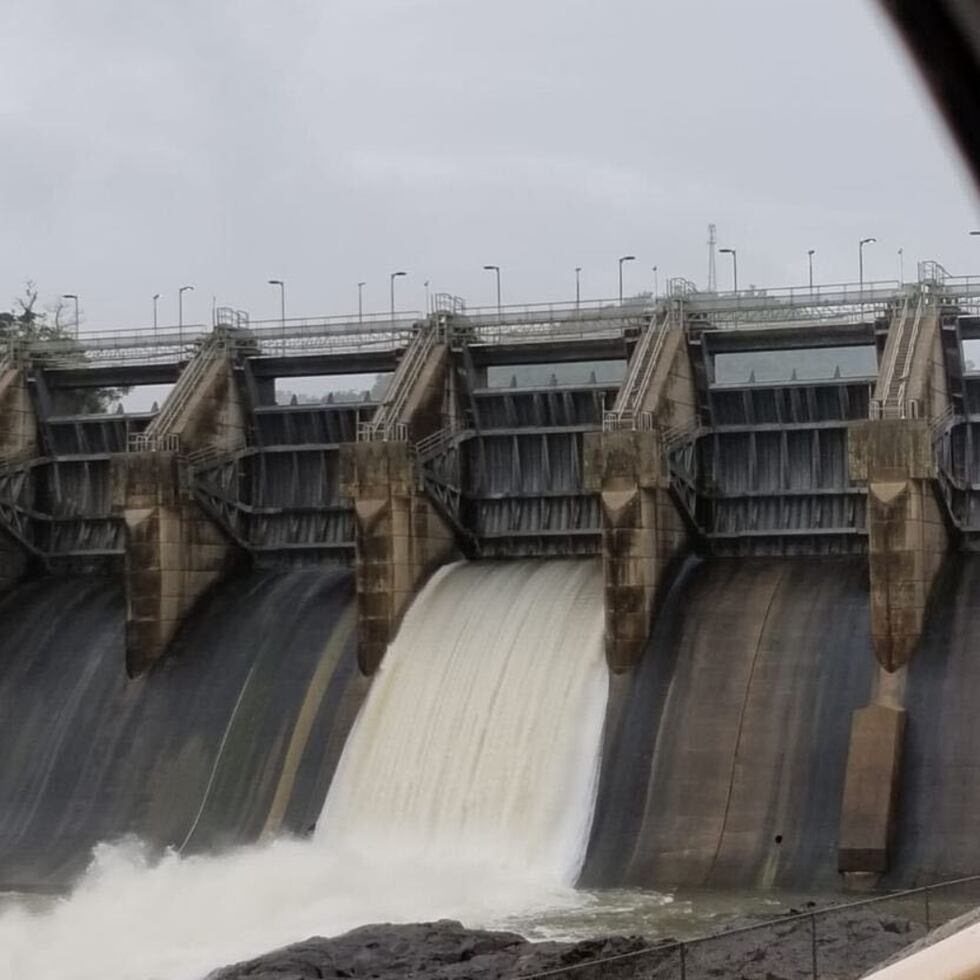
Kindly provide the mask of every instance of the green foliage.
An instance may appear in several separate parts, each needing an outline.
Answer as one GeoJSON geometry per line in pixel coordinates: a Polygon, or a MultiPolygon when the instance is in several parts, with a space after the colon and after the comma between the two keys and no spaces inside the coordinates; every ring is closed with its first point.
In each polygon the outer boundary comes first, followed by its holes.
{"type": "MultiPolygon", "coordinates": [[[[10,312],[0,312],[0,343],[4,348],[17,347],[28,352],[29,356],[43,364],[45,358],[43,347],[45,343],[58,342],[58,364],[85,364],[87,360],[84,348],[74,336],[73,311],[69,311],[62,299],[54,306],[39,308],[39,289],[34,281],[26,280],[22,295],[16,298],[10,312]]],[[[66,414],[88,414],[109,412],[119,401],[127,389],[105,388],[80,390],[69,392],[57,410],[66,414]]]]}
{"type": "Polygon", "coordinates": [[[0,313],[0,340],[6,344],[11,342],[27,345],[33,342],[41,341],[68,340],[72,338],[70,329],[62,323],[65,316],[65,308],[62,301],[54,309],[38,309],[39,291],[35,283],[29,279],[25,284],[24,293],[15,299],[13,309],[9,312],[0,313]]]}

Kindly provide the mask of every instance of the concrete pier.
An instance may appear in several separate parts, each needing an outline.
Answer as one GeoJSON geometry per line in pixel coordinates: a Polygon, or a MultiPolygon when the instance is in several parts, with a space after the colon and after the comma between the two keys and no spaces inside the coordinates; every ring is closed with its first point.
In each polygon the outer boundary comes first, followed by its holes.
{"type": "MultiPolygon", "coordinates": [[[[665,442],[669,433],[693,428],[696,418],[696,398],[684,331],[653,323],[649,329],[663,331],[662,345],[643,390],[636,392],[637,411],[628,415],[629,428],[611,428],[585,436],[584,484],[600,494],[602,521],[602,553],[605,599],[607,663],[615,673],[637,666],[645,648],[659,594],[669,578],[670,567],[690,549],[688,528],[672,492],[665,442]]],[[[618,421],[614,409],[610,419],[614,426],[618,421]]],[[[638,344],[634,357],[644,353],[638,344]]]]}
{"type": "Polygon", "coordinates": [[[889,327],[872,404],[873,419],[851,423],[848,435],[848,468],[854,482],[867,487],[871,633],[873,649],[880,674],[870,704],[854,713],[842,809],[838,868],[857,886],[863,878],[887,872],[894,841],[906,720],[906,671],[920,641],[934,584],[950,546],[949,517],[943,513],[933,441],[936,423],[951,408],[937,309],[927,288],[898,306],[889,327]]]}
{"type": "MultiPolygon", "coordinates": [[[[38,454],[39,442],[37,421],[23,366],[16,361],[8,361],[5,368],[0,374],[0,462],[7,464],[32,458],[38,454]]],[[[0,590],[6,590],[27,573],[31,555],[9,529],[16,525],[15,514],[9,513],[5,528],[0,528],[0,590]]],[[[8,475],[0,474],[0,482],[19,480],[25,478],[16,472],[8,475]]],[[[7,502],[16,497],[16,493],[0,494],[0,510],[6,497],[7,502]]]]}
{"type": "Polygon", "coordinates": [[[458,554],[454,533],[437,511],[420,484],[410,445],[403,441],[374,441],[347,445],[342,460],[344,490],[354,501],[357,529],[355,572],[358,615],[358,660],[362,672],[370,676],[377,669],[408,605],[431,572],[458,554]]]}
{"type": "Polygon", "coordinates": [[[127,602],[126,641],[127,672],[134,677],[159,660],[188,612],[205,591],[242,560],[241,552],[222,530],[207,518],[194,498],[188,478],[186,456],[205,451],[220,453],[245,446],[248,409],[235,378],[234,352],[227,339],[218,335],[205,345],[183,371],[166,402],[135,447],[140,451],[113,456],[113,481],[125,525],[124,571],[127,602]]]}

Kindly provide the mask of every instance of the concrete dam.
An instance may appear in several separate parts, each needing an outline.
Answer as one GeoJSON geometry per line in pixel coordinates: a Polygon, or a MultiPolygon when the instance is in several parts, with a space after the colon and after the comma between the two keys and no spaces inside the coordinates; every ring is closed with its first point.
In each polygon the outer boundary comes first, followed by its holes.
{"type": "MultiPolygon", "coordinates": [[[[803,890],[906,885],[980,871],[974,638],[979,621],[980,376],[970,355],[980,336],[980,277],[957,277],[928,261],[915,281],[713,293],[676,279],[659,299],[476,309],[443,295],[426,315],[264,322],[221,308],[210,328],[100,334],[11,346],[0,368],[0,725],[0,882],[5,890],[60,890],[75,882],[101,844],[136,837],[158,855],[222,854],[237,845],[310,836],[335,880],[351,881],[350,854],[427,857],[440,865],[533,878],[543,897],[559,886],[803,890]],[[277,405],[275,384],[287,378],[387,376],[375,399],[277,405]],[[172,384],[160,408],[142,413],[82,411],[99,389],[172,384]]],[[[249,860],[280,860],[313,889],[307,864],[284,844],[249,860]]],[[[371,916],[410,915],[395,887],[371,916]]],[[[337,927],[364,921],[353,904],[329,907],[337,927]]],[[[264,924],[268,945],[296,937],[264,924]]]]}

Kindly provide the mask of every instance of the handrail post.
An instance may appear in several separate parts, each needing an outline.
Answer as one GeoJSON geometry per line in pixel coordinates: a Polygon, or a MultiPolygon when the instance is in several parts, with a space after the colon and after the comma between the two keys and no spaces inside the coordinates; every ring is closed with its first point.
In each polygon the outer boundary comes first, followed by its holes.
{"type": "Polygon", "coordinates": [[[811,943],[811,956],[812,974],[813,980],[817,980],[818,976],[817,946],[816,929],[816,917],[812,913],[809,917],[810,921],[811,943]]]}
{"type": "Polygon", "coordinates": [[[682,941],[679,946],[680,964],[680,980],[686,980],[687,975],[686,970],[686,944],[682,941]]]}
{"type": "Polygon", "coordinates": [[[924,898],[925,918],[925,924],[927,932],[931,930],[930,899],[929,901],[930,889],[927,885],[923,893],[924,898]]]}

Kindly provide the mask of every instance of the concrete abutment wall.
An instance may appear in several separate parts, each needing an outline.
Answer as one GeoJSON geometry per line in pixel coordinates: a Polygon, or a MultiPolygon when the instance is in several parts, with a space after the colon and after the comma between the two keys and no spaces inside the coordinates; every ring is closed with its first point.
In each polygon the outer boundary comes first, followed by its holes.
{"type": "MultiPolygon", "coordinates": [[[[0,462],[6,463],[29,459],[39,454],[39,432],[38,421],[23,367],[15,363],[7,367],[0,375],[0,462]]],[[[9,588],[25,575],[30,565],[30,558],[24,547],[13,537],[5,532],[0,532],[0,592],[9,588]]]]}
{"type": "Polygon", "coordinates": [[[342,448],[343,490],[355,501],[357,537],[355,572],[358,619],[358,661],[362,672],[369,676],[377,669],[406,609],[430,573],[457,555],[455,536],[420,486],[415,462],[408,442],[376,442],[350,443],[342,448]]]}
{"type": "Polygon", "coordinates": [[[184,482],[181,471],[184,464],[171,452],[114,455],[112,462],[113,490],[122,513],[125,527],[126,671],[134,677],[152,666],[163,654],[187,613],[202,594],[237,564],[241,556],[222,532],[206,517],[184,482]]]}
{"type": "MultiPolygon", "coordinates": [[[[878,674],[869,705],[854,713],[842,804],[838,867],[855,886],[873,882],[888,869],[895,833],[906,719],[905,692],[907,668],[921,637],[932,591],[950,544],[949,526],[937,491],[935,454],[932,439],[932,422],[946,411],[949,401],[941,344],[939,316],[930,314],[923,319],[911,357],[902,409],[914,404],[920,418],[879,418],[850,424],[848,436],[848,468],[853,482],[867,486],[871,636],[878,674]]],[[[890,334],[888,344],[897,344],[900,338],[890,334]]]]}
{"type": "MultiPolygon", "coordinates": [[[[209,519],[192,495],[186,461],[170,452],[144,452],[113,457],[114,496],[125,525],[126,667],[132,677],[144,671],[162,656],[183,619],[203,593],[245,558],[238,547],[209,519]]],[[[237,383],[233,358],[223,349],[204,348],[185,370],[164,404],[151,432],[166,447],[168,436],[177,436],[183,454],[207,448],[224,453],[246,445],[247,407],[237,383]]]]}
{"type": "Polygon", "coordinates": [[[358,616],[358,663],[363,673],[373,675],[415,594],[434,570],[458,556],[455,534],[422,487],[413,449],[414,442],[442,428],[449,413],[451,373],[449,347],[441,342],[432,348],[404,402],[405,408],[397,422],[405,425],[410,441],[370,441],[344,445],[341,452],[342,492],[354,501],[356,529],[355,575],[358,616]]]}
{"type": "Polygon", "coordinates": [[[657,602],[669,569],[689,548],[687,527],[671,493],[662,433],[694,426],[697,414],[695,389],[684,330],[669,330],[648,387],[641,400],[641,412],[652,415],[653,430],[614,430],[586,434],[584,444],[584,481],[587,489],[600,493],[602,526],[602,553],[606,625],[605,637],[607,663],[616,674],[635,667],[643,655],[657,602]]]}

